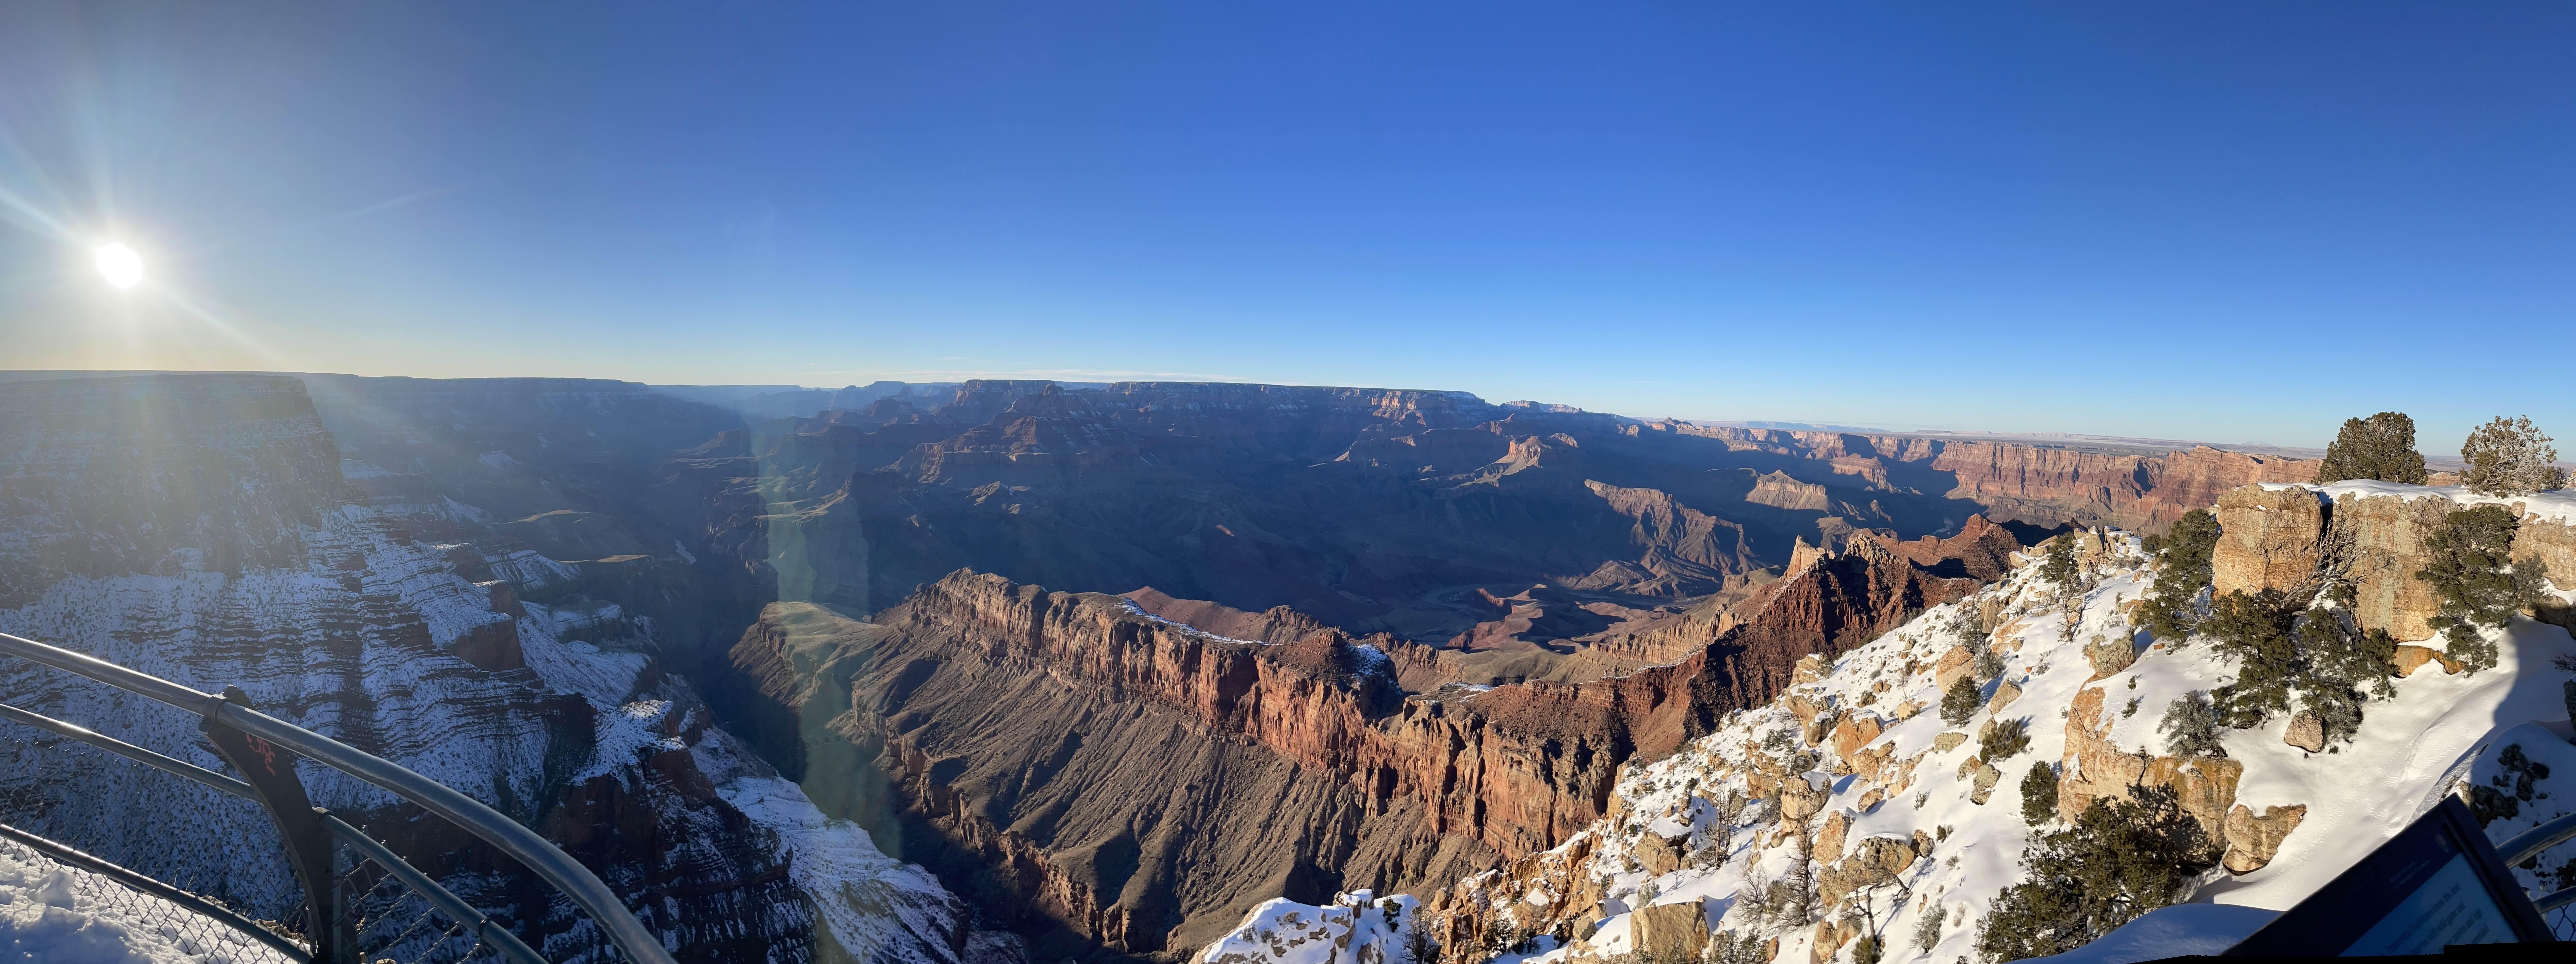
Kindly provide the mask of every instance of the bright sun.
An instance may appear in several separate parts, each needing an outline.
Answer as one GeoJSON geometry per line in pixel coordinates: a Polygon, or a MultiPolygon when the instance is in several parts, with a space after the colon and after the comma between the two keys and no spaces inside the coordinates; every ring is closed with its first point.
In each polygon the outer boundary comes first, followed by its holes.
{"type": "Polygon", "coordinates": [[[142,280],[143,266],[139,255],[132,249],[120,243],[110,243],[97,249],[95,253],[95,264],[101,275],[112,285],[118,288],[130,288],[142,280]]]}

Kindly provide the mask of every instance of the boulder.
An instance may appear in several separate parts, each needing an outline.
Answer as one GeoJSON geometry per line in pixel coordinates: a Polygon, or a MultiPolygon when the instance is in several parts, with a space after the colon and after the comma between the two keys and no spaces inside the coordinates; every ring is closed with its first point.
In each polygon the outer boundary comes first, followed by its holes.
{"type": "Polygon", "coordinates": [[[1813,854],[1817,859],[1830,863],[1840,858],[1846,841],[1846,837],[1853,820],[1853,813],[1848,809],[1837,809],[1825,817],[1814,844],[1813,854]]]}
{"type": "Polygon", "coordinates": [[[1949,731],[1938,734],[1934,740],[1934,749],[1939,752],[1947,752],[1955,749],[1967,742],[1968,738],[1967,733],[1955,731],[1949,731]]]}
{"type": "Polygon", "coordinates": [[[2293,716],[2284,737],[2284,743],[2300,748],[2310,753],[2323,752],[2326,740],[2321,718],[2312,710],[2303,710],[2293,716]]]}
{"type": "Polygon", "coordinates": [[[2428,620],[2438,612],[2439,600],[2429,586],[2414,575],[2427,561],[2425,541],[2445,524],[2448,513],[2458,507],[2450,500],[2431,493],[2423,497],[2377,496],[2364,497],[2348,494],[2337,500],[2333,515],[2338,538],[2348,543],[2346,574],[2355,591],[2354,615],[2362,627],[2386,630],[2401,641],[2421,641],[2435,635],[2428,620]]]}
{"type": "Polygon", "coordinates": [[[2022,694],[2022,689],[2015,683],[2008,681],[1999,684],[1988,702],[1989,713],[1999,714],[2022,694]]]}
{"type": "Polygon", "coordinates": [[[1811,957],[1815,964],[1827,964],[1833,960],[1843,946],[1859,936],[1860,930],[1858,923],[1847,918],[1843,919],[1817,922],[1811,957]]]}
{"type": "Polygon", "coordinates": [[[2308,808],[2304,805],[2283,805],[2269,807],[2258,817],[2249,807],[2238,803],[2229,813],[2224,823],[2226,846],[2223,864],[2229,872],[2240,875],[2260,869],[2274,858],[2283,839],[2301,823],[2308,808]]]}
{"type": "Polygon", "coordinates": [[[1779,812],[1784,821],[1801,824],[1821,810],[1829,796],[1830,782],[1824,773],[1810,772],[1802,778],[1794,777],[1782,780],[1780,786],[1779,812]]]}
{"type": "Polygon", "coordinates": [[[1709,939],[1705,908],[1701,900],[1689,900],[1684,902],[1647,906],[1630,917],[1635,948],[1649,959],[1668,960],[1696,960],[1709,939]]]}
{"type": "Polygon", "coordinates": [[[1659,876],[1680,868],[1683,862],[1687,846],[1687,838],[1671,839],[1650,832],[1641,835],[1635,848],[1635,854],[1639,864],[1651,875],[1659,876]]]}
{"type": "Polygon", "coordinates": [[[1940,657],[1934,668],[1936,691],[1946,693],[1958,679],[1969,674],[1973,668],[1974,655],[1964,646],[1954,646],[1940,657]]]}
{"type": "Polygon", "coordinates": [[[2213,585],[2217,594],[2291,588],[2309,580],[2318,566],[2325,514],[2316,492],[2302,488],[2267,489],[2260,485],[2248,485],[2229,491],[2219,500],[2216,513],[2222,532],[2212,554],[2213,585]]]}
{"type": "Polygon", "coordinates": [[[1874,713],[1857,713],[1837,723],[1830,736],[1831,743],[1838,757],[1848,760],[1853,758],[1861,748],[1872,742],[1883,732],[1884,724],[1874,713]]]}
{"type": "Polygon", "coordinates": [[[1971,795],[1972,802],[1979,805],[1986,803],[2002,776],[2000,770],[1991,764],[1982,764],[1973,775],[1973,787],[1971,795]]]}
{"type": "Polygon", "coordinates": [[[1810,653],[1801,658],[1793,669],[1793,685],[1822,680],[1827,673],[1830,663],[1820,654],[1810,653]]]}
{"type": "Polygon", "coordinates": [[[2136,647],[2129,633],[2124,631],[2115,638],[2099,634],[2085,647],[2084,654],[2093,671],[2089,682],[2102,679],[2124,671],[2135,663],[2136,647]]]}

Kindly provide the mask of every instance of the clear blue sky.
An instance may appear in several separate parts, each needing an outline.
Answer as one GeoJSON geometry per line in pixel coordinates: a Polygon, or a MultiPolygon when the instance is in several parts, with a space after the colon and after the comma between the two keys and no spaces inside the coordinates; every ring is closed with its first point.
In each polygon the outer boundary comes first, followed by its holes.
{"type": "Polygon", "coordinates": [[[421,4],[62,6],[0,6],[0,364],[9,367],[246,367],[425,375],[561,374],[669,382],[842,383],[1032,373],[1084,379],[1197,378],[1450,388],[1634,414],[2129,434],[2320,445],[2343,417],[2392,407],[2416,413],[2435,451],[2489,415],[2523,413],[2576,440],[2576,396],[2563,383],[2576,285],[2576,7],[2563,4],[1023,4],[421,4]],[[144,251],[147,287],[113,294],[86,263],[108,238],[144,251]]]}

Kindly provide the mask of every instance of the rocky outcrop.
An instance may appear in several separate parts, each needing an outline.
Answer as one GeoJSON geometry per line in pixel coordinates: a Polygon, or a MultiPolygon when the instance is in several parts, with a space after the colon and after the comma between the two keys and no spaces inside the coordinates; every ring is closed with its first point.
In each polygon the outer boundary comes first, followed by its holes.
{"type": "MultiPolygon", "coordinates": [[[[2429,585],[2415,575],[2428,563],[2428,542],[2463,501],[2484,501],[2449,490],[2376,482],[2320,487],[2245,487],[2228,493],[2219,501],[2218,518],[2224,531],[2211,557],[2216,593],[2290,588],[2310,583],[2322,562],[2336,565],[2355,591],[2354,616],[2363,628],[2385,630],[2401,641],[2422,641],[2435,635],[2430,622],[2441,603],[2429,585]],[[2329,511],[2319,501],[2320,494],[2332,499],[2329,511]]],[[[2521,503],[2507,503],[2522,520],[2511,548],[2513,557],[2576,563],[2576,527],[2529,511],[2521,503]]]]}
{"type": "Polygon", "coordinates": [[[2429,558],[2425,541],[2438,531],[2455,505],[2446,499],[2393,496],[2362,496],[2346,494],[2335,499],[2335,524],[2350,547],[2346,575],[2356,591],[2355,616],[2363,627],[2383,629],[2404,641],[2425,640],[2435,635],[2428,620],[2438,612],[2440,602],[2428,584],[2415,575],[2429,558]]]}
{"type": "Polygon", "coordinates": [[[2267,589],[2288,591],[2312,579],[2320,562],[2325,513],[2314,491],[2293,487],[2275,489],[2249,485],[2228,492],[2218,500],[2216,514],[2222,530],[2211,556],[2214,592],[2220,595],[2242,592],[2249,595],[2267,589]]]}

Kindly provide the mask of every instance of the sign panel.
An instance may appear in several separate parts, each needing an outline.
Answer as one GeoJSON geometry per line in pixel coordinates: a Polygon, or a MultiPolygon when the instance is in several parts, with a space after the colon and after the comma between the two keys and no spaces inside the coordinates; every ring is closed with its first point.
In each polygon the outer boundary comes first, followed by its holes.
{"type": "Polygon", "coordinates": [[[2498,857],[2466,805],[2447,795],[2440,805],[2305,900],[2226,952],[2226,956],[2349,956],[2442,954],[2446,946],[2552,941],[2550,930],[2498,857]]]}

